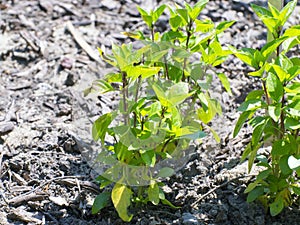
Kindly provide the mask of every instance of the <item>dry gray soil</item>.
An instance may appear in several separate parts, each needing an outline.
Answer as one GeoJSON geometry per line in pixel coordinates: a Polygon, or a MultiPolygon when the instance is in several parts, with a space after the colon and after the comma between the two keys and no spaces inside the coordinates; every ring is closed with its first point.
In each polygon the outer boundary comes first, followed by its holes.
{"type": "MultiPolygon", "coordinates": [[[[99,97],[95,95],[84,98],[82,92],[94,80],[101,77],[112,69],[100,60],[96,52],[96,47],[102,45],[110,48],[111,42],[118,43],[129,41],[119,32],[145,29],[134,5],[151,8],[158,3],[154,1],[128,0],[29,0],[15,1],[1,0],[0,5],[0,170],[0,224],[73,224],[91,225],[124,224],[111,205],[96,215],[91,215],[91,205],[99,190],[94,180],[98,173],[89,162],[88,154],[94,151],[98,146],[92,142],[90,131],[92,122],[98,116],[111,110],[116,101],[114,96],[99,97]],[[78,34],[89,44],[86,48],[75,41],[78,34]]],[[[199,224],[246,225],[262,224],[279,225],[300,225],[300,215],[299,204],[285,209],[279,216],[272,217],[257,203],[248,204],[244,192],[247,182],[254,178],[246,174],[247,163],[239,164],[241,154],[251,135],[251,130],[245,126],[237,138],[232,138],[233,127],[239,115],[237,108],[249,91],[259,87],[258,81],[247,77],[248,68],[236,59],[230,58],[219,70],[224,72],[229,78],[232,86],[233,96],[226,95],[217,81],[213,88],[214,96],[222,102],[224,115],[215,120],[213,126],[221,136],[221,143],[217,144],[210,137],[206,138],[186,166],[166,181],[165,191],[168,199],[181,208],[174,209],[161,205],[157,206],[149,205],[139,208],[130,209],[136,214],[130,224],[180,224],[195,225],[199,224]]],[[[217,0],[209,2],[202,15],[207,16],[215,21],[236,20],[235,25],[226,32],[221,41],[239,47],[250,47],[259,48],[265,43],[266,30],[253,14],[248,1],[217,0]]],[[[300,20],[300,7],[298,6],[289,24],[298,24],[300,20]]],[[[167,25],[167,20],[163,16],[158,23],[158,29],[164,30],[167,25]]],[[[266,1],[255,1],[260,5],[266,1]]],[[[299,55],[299,48],[295,53],[299,55]]]]}

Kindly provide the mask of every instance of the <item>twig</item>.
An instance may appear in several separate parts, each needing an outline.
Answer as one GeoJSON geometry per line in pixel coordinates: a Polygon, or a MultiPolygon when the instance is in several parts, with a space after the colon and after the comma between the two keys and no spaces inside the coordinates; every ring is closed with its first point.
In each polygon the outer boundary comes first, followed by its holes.
{"type": "Polygon", "coordinates": [[[59,177],[53,178],[49,180],[44,182],[32,190],[25,193],[17,197],[23,197],[37,191],[38,190],[47,185],[53,182],[53,181],[67,179],[81,178],[84,176],[62,176],[64,177],[59,177]]]}
{"type": "Polygon", "coordinates": [[[221,188],[234,181],[242,178],[251,177],[256,176],[251,174],[252,175],[244,175],[234,178],[223,183],[215,187],[200,197],[193,203],[192,202],[191,207],[195,207],[199,202],[214,192],[218,189],[221,188]]]}
{"type": "Polygon", "coordinates": [[[67,25],[67,28],[74,38],[75,40],[79,45],[89,56],[89,57],[98,62],[100,62],[100,59],[98,55],[91,47],[83,38],[81,35],[75,28],[71,22],[72,21],[68,21],[66,27],[67,25]]]}

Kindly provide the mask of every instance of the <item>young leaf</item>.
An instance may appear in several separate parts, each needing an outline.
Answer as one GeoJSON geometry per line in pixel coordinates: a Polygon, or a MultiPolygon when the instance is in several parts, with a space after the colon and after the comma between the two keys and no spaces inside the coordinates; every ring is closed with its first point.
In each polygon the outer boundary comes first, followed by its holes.
{"type": "Polygon", "coordinates": [[[285,6],[280,12],[279,19],[281,22],[281,26],[283,26],[289,18],[294,10],[297,4],[297,0],[293,0],[289,2],[285,5],[285,6]]]}
{"type": "Polygon", "coordinates": [[[228,46],[231,51],[232,51],[235,56],[245,63],[255,68],[255,69],[259,69],[257,64],[256,63],[254,59],[254,54],[256,50],[249,48],[242,48],[241,50],[237,50],[233,47],[232,46],[228,46]]]}
{"type": "Polygon", "coordinates": [[[113,117],[112,113],[108,113],[101,116],[93,123],[92,130],[92,136],[95,141],[99,140],[99,138],[102,142],[102,144],[104,144],[105,134],[106,136],[108,126],[109,126],[113,119],[113,117]]]}
{"type": "Polygon", "coordinates": [[[182,17],[179,16],[179,15],[176,15],[172,16],[169,20],[170,25],[173,31],[177,31],[179,27],[180,27],[183,21],[182,17]]]}
{"type": "Polygon", "coordinates": [[[282,42],[288,38],[286,37],[283,37],[276,39],[266,44],[261,50],[262,56],[263,56],[266,61],[272,53],[275,52],[275,51],[282,42]]]}
{"type": "Polygon", "coordinates": [[[283,86],[281,82],[280,81],[277,76],[272,73],[269,73],[266,80],[266,87],[269,94],[274,101],[279,102],[280,102],[281,99],[283,95],[283,86]]]}
{"type": "Polygon", "coordinates": [[[163,5],[159,6],[153,13],[152,19],[153,17],[153,23],[155,23],[157,21],[164,11],[166,7],[166,6],[164,3],[163,5]]]}
{"type": "Polygon", "coordinates": [[[118,213],[118,214],[123,221],[128,222],[132,220],[133,215],[128,215],[128,213],[127,209],[130,205],[131,203],[132,191],[126,186],[122,184],[116,183],[112,191],[111,196],[112,201],[118,213]]]}
{"type": "Polygon", "coordinates": [[[151,15],[146,11],[140,7],[138,5],[137,8],[141,15],[144,21],[150,29],[151,27],[152,29],[153,23],[153,19],[151,15]]]}
{"type": "Polygon", "coordinates": [[[152,84],[152,88],[154,91],[162,106],[167,107],[170,105],[168,98],[165,92],[158,84],[154,83],[152,84]]]}
{"type": "Polygon", "coordinates": [[[165,167],[161,169],[158,174],[157,177],[163,177],[161,178],[165,177],[169,177],[173,175],[174,173],[174,169],[167,167],[165,167]]]}
{"type": "Polygon", "coordinates": [[[278,122],[281,114],[281,103],[277,103],[279,104],[273,105],[268,106],[268,112],[271,118],[276,122],[278,122]]]}
{"type": "Polygon", "coordinates": [[[206,33],[210,31],[214,28],[214,23],[210,20],[208,19],[203,21],[201,20],[195,20],[196,26],[196,31],[199,32],[199,31],[203,33],[206,33]]]}
{"type": "Polygon", "coordinates": [[[150,202],[152,202],[152,204],[157,205],[158,205],[160,200],[159,196],[159,192],[160,192],[158,184],[155,182],[151,184],[150,185],[148,188],[148,197],[150,202]]]}
{"type": "Polygon", "coordinates": [[[161,199],[161,202],[165,205],[167,205],[174,209],[180,209],[181,207],[176,206],[171,203],[171,202],[166,199],[161,199]]]}
{"type": "Polygon", "coordinates": [[[217,75],[219,78],[226,91],[230,94],[228,95],[232,95],[232,90],[231,92],[230,84],[225,74],[223,73],[218,73],[217,75]]]}
{"type": "Polygon", "coordinates": [[[168,93],[168,99],[172,107],[179,104],[185,100],[185,99],[191,95],[191,93],[189,93],[189,87],[188,83],[180,82],[171,87],[168,93]]]}
{"type": "Polygon", "coordinates": [[[251,191],[249,193],[247,197],[247,202],[252,202],[264,194],[264,188],[262,186],[258,186],[256,187],[251,191]]]}
{"type": "Polygon", "coordinates": [[[235,21],[223,21],[219,23],[216,28],[216,34],[220,34],[221,33],[227,29],[235,23],[235,21]]]}
{"type": "Polygon", "coordinates": [[[274,202],[270,204],[270,212],[272,216],[276,216],[277,215],[283,210],[284,206],[284,201],[281,195],[279,195],[275,200],[274,202]]]}
{"type": "Polygon", "coordinates": [[[251,111],[244,111],[240,116],[237,122],[236,123],[233,134],[233,137],[236,137],[240,130],[243,125],[252,113],[251,111]]]}
{"type": "Polygon", "coordinates": [[[92,214],[96,214],[102,209],[105,207],[106,207],[110,200],[110,197],[111,193],[109,192],[103,192],[98,195],[97,196],[94,201],[92,208],[92,214]]]}

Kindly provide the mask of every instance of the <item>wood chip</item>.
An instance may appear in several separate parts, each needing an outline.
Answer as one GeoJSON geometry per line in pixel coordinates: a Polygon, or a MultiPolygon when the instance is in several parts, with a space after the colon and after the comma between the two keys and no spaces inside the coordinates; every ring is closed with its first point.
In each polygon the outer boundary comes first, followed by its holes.
{"type": "Polygon", "coordinates": [[[62,206],[68,206],[69,204],[66,199],[63,198],[59,196],[58,197],[50,196],[49,199],[51,201],[57,205],[62,206]]]}
{"type": "Polygon", "coordinates": [[[88,44],[77,30],[76,30],[71,21],[68,21],[66,26],[67,26],[68,31],[71,33],[75,40],[81,47],[89,56],[92,59],[98,62],[100,62],[100,59],[98,53],[88,44]]]}
{"type": "Polygon", "coordinates": [[[19,207],[19,208],[11,210],[13,211],[7,215],[7,218],[13,220],[17,220],[28,223],[40,224],[44,223],[42,221],[34,217],[33,218],[33,214],[28,212],[24,210],[19,207]]]}

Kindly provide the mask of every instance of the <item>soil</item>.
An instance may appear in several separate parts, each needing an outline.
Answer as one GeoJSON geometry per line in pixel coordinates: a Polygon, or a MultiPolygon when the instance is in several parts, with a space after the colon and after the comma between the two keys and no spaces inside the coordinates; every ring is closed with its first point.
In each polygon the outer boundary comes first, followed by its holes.
{"type": "MultiPolygon", "coordinates": [[[[239,163],[243,149],[251,137],[251,129],[245,125],[237,138],[232,138],[233,127],[239,115],[237,108],[249,91],[259,87],[257,80],[247,77],[248,67],[232,57],[218,69],[228,76],[232,86],[233,96],[228,96],[217,81],[213,85],[214,97],[221,101],[224,115],[215,119],[213,126],[220,135],[222,141],[218,144],[210,137],[206,138],[187,164],[173,176],[167,180],[164,189],[167,197],[172,203],[182,208],[175,209],[162,205],[157,206],[149,205],[139,208],[130,209],[136,214],[131,223],[122,223],[112,205],[106,208],[96,215],[91,214],[92,201],[100,191],[94,180],[100,171],[90,163],[98,146],[91,139],[91,124],[98,116],[107,112],[117,103],[115,96],[101,96],[93,95],[83,98],[83,91],[96,79],[102,77],[112,69],[100,60],[96,51],[97,46],[105,46],[109,49],[112,42],[119,43],[129,41],[119,32],[145,29],[134,5],[151,8],[158,3],[154,1],[128,0],[117,1],[113,0],[42,0],[12,1],[1,0],[0,5],[0,26],[1,30],[0,55],[0,224],[93,224],[105,225],[110,224],[191,224],[219,224],[228,225],[235,224],[244,225],[249,224],[295,225],[300,224],[300,216],[299,203],[287,208],[278,216],[272,217],[257,203],[247,203],[244,191],[247,184],[254,177],[247,174],[247,162],[239,163]],[[88,43],[83,46],[78,35],[88,43]]],[[[259,48],[265,43],[266,30],[253,13],[249,5],[253,1],[225,0],[210,1],[202,13],[202,17],[209,17],[215,21],[230,20],[238,21],[224,35],[221,42],[239,47],[250,47],[259,48]]],[[[298,6],[288,24],[300,24],[300,6],[298,6]]],[[[164,17],[158,21],[158,29],[164,30],[167,25],[164,17]]],[[[265,4],[265,1],[254,1],[258,4],[265,4]]],[[[293,53],[299,55],[299,49],[293,53]]]]}

